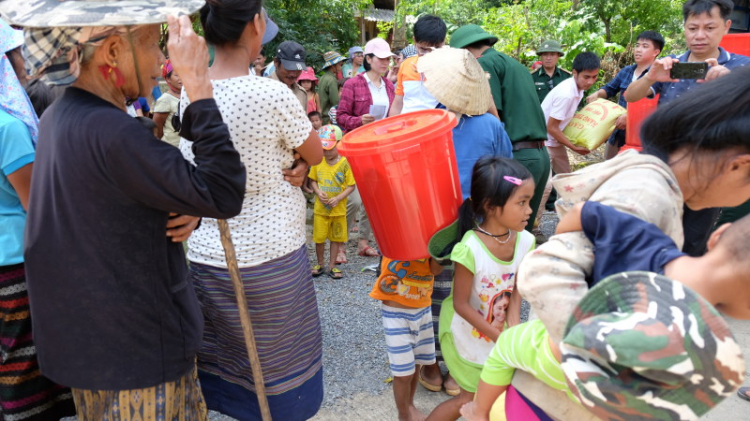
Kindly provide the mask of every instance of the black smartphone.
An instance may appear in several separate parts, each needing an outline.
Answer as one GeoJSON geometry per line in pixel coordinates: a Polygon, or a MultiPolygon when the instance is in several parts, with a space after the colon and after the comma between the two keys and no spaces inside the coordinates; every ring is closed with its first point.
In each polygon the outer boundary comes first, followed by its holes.
{"type": "Polygon", "coordinates": [[[708,71],[708,63],[704,62],[677,62],[679,63],[674,63],[669,76],[673,79],[704,79],[708,71]]]}

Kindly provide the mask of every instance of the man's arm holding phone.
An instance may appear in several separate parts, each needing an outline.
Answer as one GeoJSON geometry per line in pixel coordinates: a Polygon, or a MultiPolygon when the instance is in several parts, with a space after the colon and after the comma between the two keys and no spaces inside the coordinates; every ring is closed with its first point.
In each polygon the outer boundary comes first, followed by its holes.
{"type": "Polygon", "coordinates": [[[658,82],[675,82],[679,81],[671,78],[671,71],[673,64],[680,61],[674,58],[668,57],[655,60],[646,75],[635,81],[630,84],[624,94],[624,96],[627,102],[635,102],[646,97],[651,93],[653,85],[658,82]]]}

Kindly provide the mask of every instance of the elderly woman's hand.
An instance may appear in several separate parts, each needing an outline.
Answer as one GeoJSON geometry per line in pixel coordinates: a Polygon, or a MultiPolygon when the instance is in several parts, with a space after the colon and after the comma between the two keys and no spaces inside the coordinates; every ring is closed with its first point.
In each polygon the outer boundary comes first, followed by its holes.
{"type": "Polygon", "coordinates": [[[179,19],[169,15],[168,20],[169,34],[168,49],[173,68],[179,75],[188,96],[192,102],[213,97],[213,89],[208,76],[208,70],[209,56],[205,41],[194,32],[189,16],[181,16],[179,19]]]}
{"type": "Polygon", "coordinates": [[[170,217],[166,225],[167,231],[166,230],[167,236],[171,238],[173,242],[179,242],[186,241],[195,229],[196,229],[201,218],[188,215],[181,215],[174,213],[170,213],[170,217]]]}

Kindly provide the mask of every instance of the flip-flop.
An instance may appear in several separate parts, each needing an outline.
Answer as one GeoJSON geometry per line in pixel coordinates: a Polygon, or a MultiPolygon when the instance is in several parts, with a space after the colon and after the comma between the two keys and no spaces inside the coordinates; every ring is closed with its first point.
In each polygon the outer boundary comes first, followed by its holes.
{"type": "Polygon", "coordinates": [[[418,372],[418,380],[421,385],[426,389],[433,392],[440,392],[442,389],[442,385],[438,386],[430,383],[425,380],[422,375],[422,370],[425,366],[420,366],[418,372]]]}
{"type": "Polygon", "coordinates": [[[341,270],[337,268],[333,267],[328,274],[330,278],[335,279],[341,279],[343,278],[343,274],[341,270]]]}
{"type": "Polygon", "coordinates": [[[311,273],[313,277],[317,277],[323,274],[323,273],[322,269],[320,265],[316,265],[312,267],[311,273]]]}
{"type": "Polygon", "coordinates": [[[750,396],[747,394],[750,393],[750,387],[742,387],[738,389],[737,393],[740,398],[747,401],[750,401],[750,396]]]}
{"type": "Polygon", "coordinates": [[[369,246],[367,246],[360,250],[358,254],[359,256],[370,257],[375,257],[380,256],[380,253],[376,250],[369,246]]]}

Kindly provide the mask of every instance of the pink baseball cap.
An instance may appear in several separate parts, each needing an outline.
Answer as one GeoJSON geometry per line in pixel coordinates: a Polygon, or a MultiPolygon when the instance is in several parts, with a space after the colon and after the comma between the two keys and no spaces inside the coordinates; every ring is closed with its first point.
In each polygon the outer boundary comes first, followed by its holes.
{"type": "Polygon", "coordinates": [[[374,38],[365,44],[364,55],[372,54],[381,59],[390,57],[395,56],[391,51],[388,43],[384,39],[380,38],[374,38]]]}

